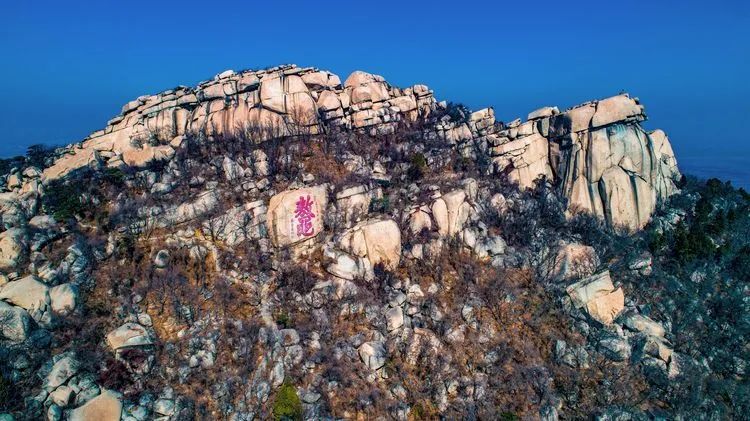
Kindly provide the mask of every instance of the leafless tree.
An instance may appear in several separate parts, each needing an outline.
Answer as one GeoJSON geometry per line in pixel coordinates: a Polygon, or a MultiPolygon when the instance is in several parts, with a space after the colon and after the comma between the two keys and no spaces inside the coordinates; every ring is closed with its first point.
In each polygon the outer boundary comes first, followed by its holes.
{"type": "Polygon", "coordinates": [[[212,242],[217,242],[226,239],[227,230],[229,227],[232,220],[226,201],[221,200],[210,216],[206,220],[203,224],[203,230],[212,242]]]}

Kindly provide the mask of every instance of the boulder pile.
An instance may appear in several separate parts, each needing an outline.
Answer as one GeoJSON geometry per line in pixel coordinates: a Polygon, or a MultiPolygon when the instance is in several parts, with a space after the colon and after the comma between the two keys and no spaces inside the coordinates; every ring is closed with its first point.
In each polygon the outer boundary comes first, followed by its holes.
{"type": "MultiPolygon", "coordinates": [[[[120,115],[112,119],[105,128],[93,133],[82,142],[68,147],[56,162],[42,174],[45,180],[55,179],[84,166],[143,167],[154,161],[171,159],[188,133],[203,133],[210,135],[243,135],[258,141],[289,135],[315,135],[335,127],[377,133],[391,133],[400,121],[426,120],[447,106],[444,102],[438,103],[429,89],[422,84],[403,89],[390,86],[383,77],[359,71],[353,73],[342,83],[337,75],[322,70],[286,65],[259,71],[223,72],[193,88],[183,86],[154,95],[139,97],[124,106],[120,115]]],[[[462,122],[444,116],[432,129],[432,135],[452,143],[464,156],[476,158],[477,150],[491,158],[493,172],[505,174],[522,187],[529,188],[539,176],[555,181],[568,201],[571,213],[583,211],[603,217],[611,224],[633,229],[641,228],[648,222],[657,202],[675,192],[675,180],[679,175],[670,142],[663,130],[645,131],[639,124],[647,118],[638,99],[623,94],[579,105],[562,112],[556,107],[544,107],[529,113],[527,121],[516,120],[506,125],[496,121],[493,109],[488,108],[472,113],[462,122]]],[[[25,176],[14,173],[6,185],[21,188],[25,176]]],[[[225,171],[239,178],[238,166],[226,161],[225,171]]]]}
{"type": "MultiPolygon", "coordinates": [[[[123,106],[121,114],[109,121],[107,127],[92,134],[80,143],[66,148],[57,161],[43,172],[43,180],[56,179],[84,166],[143,167],[152,162],[171,159],[187,134],[244,136],[259,141],[290,135],[313,135],[339,128],[386,134],[394,130],[398,122],[426,121],[447,107],[446,103],[436,101],[431,90],[422,84],[403,89],[389,85],[383,77],[360,71],[353,72],[342,84],[338,75],[322,70],[286,65],[258,71],[225,71],[193,88],[183,86],[154,95],[140,97],[123,106]]],[[[675,180],[680,176],[667,134],[660,130],[648,132],[639,124],[647,118],[638,99],[621,94],[609,98],[585,103],[560,112],[557,107],[543,107],[528,114],[527,121],[515,120],[506,125],[496,121],[492,107],[476,111],[460,122],[446,114],[428,130],[430,136],[440,138],[454,145],[464,156],[477,159],[477,154],[485,154],[492,163],[492,172],[505,175],[524,188],[530,188],[539,177],[554,181],[567,199],[570,212],[589,212],[607,220],[610,224],[634,230],[641,228],[648,222],[658,200],[664,199],[676,191],[675,180]]],[[[248,170],[228,160],[223,168],[230,177],[239,178],[248,170]]],[[[6,185],[19,189],[24,186],[25,174],[12,174],[6,185]]]]}
{"type": "Polygon", "coordinates": [[[182,86],[154,95],[142,96],[124,105],[120,114],[109,121],[104,129],[94,132],[80,143],[69,147],[53,166],[43,171],[46,179],[55,179],[83,166],[104,164],[112,168],[123,165],[142,167],[153,161],[170,159],[180,145],[185,134],[202,132],[211,135],[246,135],[258,141],[287,135],[319,133],[327,127],[337,126],[386,133],[393,130],[395,123],[404,119],[413,121],[420,117],[426,117],[436,105],[432,92],[424,84],[402,89],[391,86],[380,76],[358,71],[349,76],[343,84],[337,75],[313,68],[299,68],[293,64],[257,71],[225,71],[193,88],[182,86]]]}

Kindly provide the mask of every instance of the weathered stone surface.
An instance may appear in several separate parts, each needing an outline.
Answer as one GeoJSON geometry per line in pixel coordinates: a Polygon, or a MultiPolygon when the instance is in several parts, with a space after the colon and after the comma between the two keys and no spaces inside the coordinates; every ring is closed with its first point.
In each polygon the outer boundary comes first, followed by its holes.
{"type": "Polygon", "coordinates": [[[87,402],[86,404],[71,411],[68,419],[71,421],[119,421],[122,413],[122,401],[112,392],[104,389],[101,394],[87,402]]]}
{"type": "Polygon", "coordinates": [[[344,223],[348,226],[351,224],[360,220],[367,215],[370,205],[372,199],[366,186],[362,185],[348,188],[336,194],[336,202],[339,212],[339,216],[344,223]]]}
{"type": "Polygon", "coordinates": [[[269,167],[268,158],[265,152],[260,149],[255,149],[253,152],[253,162],[255,174],[258,177],[267,177],[269,174],[269,167]]]}
{"type": "Polygon", "coordinates": [[[78,146],[70,146],[62,156],[43,173],[46,180],[56,179],[87,165],[127,165],[142,167],[153,161],[170,158],[182,142],[153,146],[148,142],[141,142],[156,133],[160,139],[176,139],[190,132],[204,131],[210,134],[233,134],[236,130],[253,129],[260,141],[302,130],[306,133],[320,132],[320,124],[362,128],[385,124],[406,118],[412,120],[436,107],[436,102],[426,87],[418,85],[411,89],[402,90],[389,86],[382,77],[362,72],[354,72],[343,87],[338,76],[325,71],[288,65],[265,70],[224,73],[220,77],[192,88],[183,87],[131,101],[122,108],[122,114],[112,119],[104,129],[94,132],[78,146]],[[377,110],[373,109],[373,104],[380,104],[377,110]]]}
{"type": "Polygon", "coordinates": [[[74,393],[71,387],[64,385],[59,387],[54,391],[50,395],[50,399],[57,405],[63,408],[67,406],[71,399],[74,393]]]}
{"type": "Polygon", "coordinates": [[[77,305],[79,298],[78,287],[69,283],[63,283],[65,284],[58,285],[49,289],[52,311],[59,316],[64,316],[69,314],[74,311],[77,305]]]}
{"type": "Polygon", "coordinates": [[[378,264],[382,264],[388,269],[393,270],[398,266],[401,256],[401,237],[399,228],[395,221],[388,219],[381,220],[377,219],[362,222],[346,232],[342,234],[339,240],[339,247],[351,254],[367,259],[372,267],[378,264]]]}
{"type": "Polygon", "coordinates": [[[138,168],[146,167],[149,163],[160,161],[167,160],[174,156],[175,151],[170,145],[154,146],[145,145],[141,148],[126,149],[122,154],[122,161],[126,163],[127,165],[138,168]]]}
{"type": "Polygon", "coordinates": [[[131,347],[148,346],[153,344],[153,339],[146,328],[136,323],[126,323],[107,334],[106,339],[108,346],[113,350],[117,350],[131,347]]]}
{"type": "Polygon", "coordinates": [[[679,177],[673,152],[666,136],[660,131],[646,133],[638,123],[646,118],[641,104],[626,94],[587,103],[559,113],[548,107],[529,113],[529,119],[533,127],[519,122],[491,135],[490,149],[495,171],[505,173],[522,187],[532,187],[535,178],[545,176],[558,184],[567,199],[570,213],[587,212],[606,219],[610,224],[633,230],[640,229],[647,223],[659,200],[663,200],[676,191],[675,182],[679,177]]]}
{"type": "Polygon", "coordinates": [[[647,222],[652,210],[653,204],[651,200],[651,192],[646,188],[642,188],[642,182],[637,178],[632,179],[621,167],[612,167],[602,174],[602,184],[604,188],[605,195],[608,206],[605,209],[605,213],[613,225],[627,227],[633,229],[643,226],[647,222]],[[638,192],[643,193],[645,197],[638,197],[638,192]],[[632,184],[637,185],[634,191],[632,184]]]}
{"type": "Polygon", "coordinates": [[[429,213],[428,214],[429,209],[419,209],[410,214],[409,219],[409,227],[410,231],[413,235],[417,235],[424,230],[430,231],[432,228],[432,220],[429,213]]]}
{"type": "Polygon", "coordinates": [[[19,280],[8,283],[0,290],[0,299],[14,305],[18,306],[27,310],[40,309],[50,305],[50,299],[49,288],[43,283],[38,280],[33,276],[28,276],[19,280]]]}
{"type": "Polygon", "coordinates": [[[650,318],[640,314],[633,313],[626,316],[623,321],[624,325],[628,328],[638,332],[644,333],[648,335],[663,338],[665,335],[665,330],[663,326],[650,318]]]}
{"type": "Polygon", "coordinates": [[[574,304],[577,307],[583,307],[586,303],[595,298],[610,292],[615,289],[611,279],[609,271],[606,271],[601,273],[585,278],[567,287],[567,291],[574,304]]]}
{"type": "Polygon", "coordinates": [[[27,339],[30,330],[31,322],[31,318],[27,312],[21,308],[10,305],[0,300],[0,336],[14,342],[21,342],[27,339]]]}
{"type": "Polygon", "coordinates": [[[263,106],[277,112],[281,113],[285,112],[283,81],[280,77],[265,77],[260,84],[260,96],[263,106]]]}
{"type": "Polygon", "coordinates": [[[676,158],[670,142],[666,134],[661,130],[656,130],[649,133],[649,136],[654,153],[654,160],[658,168],[653,172],[654,176],[652,179],[653,186],[656,192],[657,198],[664,198],[669,196],[674,193],[677,189],[673,181],[679,179],[680,175],[677,165],[676,158]]]}
{"type": "MultiPolygon", "coordinates": [[[[330,127],[342,127],[367,130],[372,133],[389,133],[397,122],[427,116],[440,107],[426,86],[418,85],[404,89],[393,88],[380,76],[358,71],[351,74],[342,87],[337,76],[317,69],[282,66],[273,69],[232,73],[192,88],[183,87],[131,101],[123,109],[123,114],[111,120],[106,128],[93,133],[78,146],[71,146],[38,178],[16,176],[13,182],[32,189],[32,181],[56,179],[85,166],[144,166],[156,160],[171,159],[186,133],[195,132],[230,135],[247,128],[261,141],[285,135],[319,133],[330,127]],[[156,144],[138,142],[155,134],[160,138],[156,144]]],[[[607,219],[610,224],[633,229],[643,228],[658,202],[676,191],[675,180],[679,175],[670,142],[661,130],[647,133],[639,126],[646,116],[639,101],[624,94],[579,105],[561,113],[554,107],[545,107],[529,113],[527,122],[515,121],[505,126],[497,125],[491,107],[471,113],[465,121],[440,120],[433,133],[452,144],[467,158],[477,158],[476,153],[489,153],[494,172],[505,174],[522,188],[530,188],[541,176],[556,183],[569,201],[569,213],[588,212],[607,219]]],[[[438,225],[443,235],[455,235],[454,230],[438,225]]],[[[433,216],[437,221],[444,216],[439,208],[433,216]]]]}
{"type": "MultiPolygon", "coordinates": [[[[457,190],[443,195],[442,200],[446,203],[447,211],[447,217],[448,227],[445,229],[450,237],[460,232],[468,218],[471,210],[469,205],[465,202],[466,196],[465,192],[462,190],[457,190]]],[[[438,224],[442,232],[443,228],[438,224]]]]}
{"type": "Polygon", "coordinates": [[[403,310],[399,307],[395,307],[393,308],[389,308],[385,313],[387,328],[389,332],[396,330],[404,326],[404,317],[403,310]]]}
{"type": "Polygon", "coordinates": [[[615,337],[610,337],[603,339],[598,343],[598,350],[608,358],[614,361],[625,361],[629,359],[631,354],[631,348],[627,341],[623,338],[615,337]]]}
{"type": "Polygon", "coordinates": [[[591,122],[591,127],[599,127],[614,123],[621,121],[625,121],[630,118],[635,118],[640,117],[643,113],[643,107],[635,100],[625,95],[616,96],[604,99],[596,103],[596,110],[591,122]]]}
{"type": "Polygon", "coordinates": [[[375,75],[362,71],[354,71],[346,80],[344,83],[344,87],[348,88],[352,88],[376,82],[382,82],[385,80],[381,77],[383,76],[375,75]]]}
{"type": "Polygon", "coordinates": [[[621,288],[615,289],[610,277],[609,270],[605,272],[591,276],[573,284],[568,287],[567,291],[574,305],[579,308],[585,308],[589,315],[595,320],[603,324],[608,325],[612,324],[615,318],[621,313],[624,308],[624,294],[621,288]]]}
{"type": "Polygon", "coordinates": [[[175,404],[173,399],[162,398],[158,399],[154,402],[153,409],[156,414],[168,417],[174,415],[175,409],[175,404]]]}
{"type": "MultiPolygon", "coordinates": [[[[14,192],[5,192],[0,194],[0,227],[7,229],[21,226],[26,217],[18,194],[14,192]]],[[[0,251],[6,246],[0,241],[0,251]]],[[[1,263],[4,259],[0,253],[0,261],[1,263]]],[[[0,240],[4,238],[0,233],[0,240]]]]}
{"type": "Polygon", "coordinates": [[[23,257],[27,247],[26,242],[26,231],[20,228],[12,228],[0,233],[0,271],[6,271],[13,270],[20,262],[23,257]]]}
{"type": "Polygon", "coordinates": [[[599,265],[599,259],[593,247],[573,243],[561,245],[553,256],[550,265],[550,277],[555,280],[566,280],[590,276],[599,265]]]}
{"type": "Polygon", "coordinates": [[[227,156],[225,156],[222,162],[222,167],[224,174],[225,178],[229,181],[234,181],[241,178],[245,176],[245,170],[233,160],[227,156]]]}
{"type": "Polygon", "coordinates": [[[543,107],[533,111],[527,115],[527,119],[529,121],[551,116],[559,113],[559,109],[556,107],[552,107],[546,106],[548,107],[543,107]]]}
{"type": "MultiPolygon", "coordinates": [[[[381,76],[375,75],[360,71],[356,71],[347,78],[344,85],[349,94],[351,104],[356,104],[375,103],[384,101],[390,98],[387,85],[381,76]]],[[[364,123],[355,121],[353,125],[360,126],[364,123]]]]}
{"type": "Polygon", "coordinates": [[[327,194],[325,185],[282,192],[272,197],[268,206],[267,217],[269,235],[275,247],[285,247],[303,241],[314,238],[323,230],[323,214],[327,205],[327,194]]]}
{"type": "Polygon", "coordinates": [[[586,303],[586,309],[590,316],[596,320],[606,325],[612,324],[614,320],[624,308],[624,294],[621,288],[617,288],[617,289],[606,294],[598,296],[586,303]]]}
{"type": "Polygon", "coordinates": [[[318,108],[324,111],[330,112],[331,111],[340,109],[342,106],[341,100],[340,100],[338,95],[337,95],[331,91],[323,91],[319,97],[317,103],[318,108]]]}
{"type": "Polygon", "coordinates": [[[372,370],[377,370],[383,367],[385,364],[387,356],[384,343],[379,341],[364,342],[359,348],[358,351],[359,356],[366,366],[372,370]]]}
{"type": "Polygon", "coordinates": [[[666,344],[664,339],[660,337],[656,336],[648,336],[645,340],[643,347],[643,352],[648,355],[658,358],[667,363],[669,363],[673,354],[673,350],[666,344]]]}
{"type": "Polygon", "coordinates": [[[476,242],[472,248],[478,258],[482,259],[486,258],[490,258],[504,254],[506,249],[507,244],[503,238],[499,236],[490,236],[476,242]]]}
{"type": "Polygon", "coordinates": [[[79,371],[81,364],[74,356],[69,354],[62,357],[55,362],[45,379],[44,388],[50,391],[65,383],[79,371]]]}
{"type": "Polygon", "coordinates": [[[439,232],[441,236],[449,236],[450,221],[448,215],[448,210],[446,202],[441,198],[436,199],[431,206],[432,215],[436,223],[439,232]]]}
{"type": "MultiPolygon", "coordinates": [[[[444,237],[456,236],[463,228],[465,224],[474,211],[472,206],[466,201],[467,197],[465,190],[456,190],[450,192],[435,200],[431,205],[430,210],[439,234],[444,237]]],[[[417,224],[414,229],[427,227],[427,222],[425,221],[417,224]]]]}
{"type": "Polygon", "coordinates": [[[492,149],[492,154],[498,157],[494,159],[497,172],[507,173],[511,181],[516,182],[521,188],[530,188],[534,186],[534,181],[541,176],[552,178],[552,173],[549,162],[549,150],[548,141],[542,136],[538,134],[532,134],[525,137],[515,140],[492,149]]]}
{"type": "Polygon", "coordinates": [[[318,72],[306,73],[301,77],[305,84],[312,89],[336,88],[340,86],[341,84],[339,77],[331,73],[323,71],[316,71],[318,72]]]}
{"type": "Polygon", "coordinates": [[[360,260],[345,253],[336,253],[334,260],[331,264],[326,267],[326,271],[332,275],[343,279],[350,280],[361,277],[364,278],[367,274],[367,268],[362,265],[360,260]]]}

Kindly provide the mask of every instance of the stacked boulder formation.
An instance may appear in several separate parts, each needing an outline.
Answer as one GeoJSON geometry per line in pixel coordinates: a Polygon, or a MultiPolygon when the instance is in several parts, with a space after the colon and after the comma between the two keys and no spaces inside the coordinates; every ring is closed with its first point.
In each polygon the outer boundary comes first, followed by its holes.
{"type": "Polygon", "coordinates": [[[458,145],[465,154],[471,155],[474,150],[486,151],[492,159],[493,171],[506,174],[521,187],[530,188],[538,178],[544,177],[555,182],[568,200],[568,207],[571,213],[582,211],[594,214],[605,219],[611,226],[622,226],[632,230],[639,229],[646,225],[658,201],[666,198],[676,191],[675,181],[680,176],[669,140],[662,130],[647,132],[639,124],[647,118],[637,98],[622,94],[616,96],[579,105],[561,113],[557,107],[544,107],[530,113],[526,121],[515,120],[506,126],[496,125],[492,108],[474,112],[464,125],[447,124],[443,126],[440,135],[458,145]]]}
{"type": "Polygon", "coordinates": [[[516,120],[506,125],[496,121],[492,107],[475,112],[462,121],[456,121],[444,113],[441,119],[431,118],[447,107],[445,103],[436,101],[431,90],[422,84],[402,89],[390,85],[382,77],[359,71],[352,73],[342,85],[339,77],[327,71],[288,65],[259,71],[223,72],[194,88],[180,87],[154,95],[140,97],[124,106],[121,114],[110,121],[105,129],[93,133],[81,143],[67,148],[54,165],[44,171],[43,180],[56,179],[85,166],[142,167],[153,161],[169,159],[181,145],[186,134],[201,133],[208,135],[242,135],[259,142],[276,137],[302,134],[313,135],[337,128],[384,134],[392,133],[398,122],[428,121],[427,137],[444,139],[465,156],[473,159],[490,158],[492,173],[505,174],[522,188],[531,188],[540,176],[554,182],[568,201],[569,213],[586,212],[602,217],[611,225],[633,230],[642,228],[649,220],[658,202],[676,191],[675,180],[680,176],[668,137],[660,130],[647,132],[639,124],[647,118],[638,99],[624,94],[583,104],[562,112],[556,107],[545,107],[531,112],[525,122],[516,120]]]}
{"type": "Polygon", "coordinates": [[[606,219],[610,224],[635,229],[645,226],[654,210],[658,199],[663,200],[675,191],[675,179],[679,176],[674,153],[667,137],[662,130],[647,132],[639,124],[646,119],[643,107],[638,100],[627,95],[619,95],[613,97],[580,105],[559,114],[555,107],[547,107],[530,113],[526,122],[513,124],[501,132],[509,140],[495,149],[497,169],[508,170],[508,160],[513,164],[520,161],[518,167],[511,165],[511,171],[515,171],[520,184],[527,185],[529,176],[540,175],[551,176],[559,183],[563,195],[568,198],[570,211],[586,211],[606,219]],[[545,145],[548,152],[545,158],[545,145]],[[525,152],[518,154],[520,148],[525,152]],[[524,175],[522,168],[527,168],[524,175]]]}
{"type": "Polygon", "coordinates": [[[319,133],[329,127],[338,127],[368,130],[380,133],[387,133],[395,128],[395,123],[403,119],[415,120],[428,115],[437,106],[432,93],[424,84],[402,89],[389,86],[382,77],[359,71],[352,73],[342,86],[339,76],[313,68],[299,68],[292,64],[263,70],[236,72],[229,70],[216,75],[212,80],[200,83],[194,89],[182,86],[154,95],[139,97],[123,106],[121,114],[110,120],[105,128],[89,135],[83,142],[68,149],[62,158],[43,173],[49,179],[59,178],[76,169],[93,164],[105,164],[111,167],[123,165],[141,167],[155,160],[169,159],[180,145],[185,134],[232,135],[245,134],[257,141],[291,135],[319,133]]]}
{"type": "Polygon", "coordinates": [[[662,389],[698,364],[679,341],[673,303],[651,306],[636,289],[662,272],[660,259],[643,250],[619,250],[600,260],[595,243],[571,229],[547,226],[541,200],[556,212],[567,205],[569,216],[584,211],[632,231],[646,225],[658,202],[676,191],[677,165],[667,137],[660,131],[647,132],[640,126],[646,117],[638,100],[623,94],[561,111],[547,106],[508,124],[497,121],[492,107],[474,112],[436,100],[424,84],[400,90],[375,75],[356,71],[342,83],[337,75],[316,69],[285,66],[260,71],[224,72],[194,88],[181,87],[130,102],[107,126],[78,144],[57,150],[49,168],[13,167],[0,181],[0,386],[20,389],[18,405],[0,405],[0,421],[7,419],[6,407],[24,419],[123,420],[215,418],[267,419],[289,391],[301,405],[300,419],[320,419],[336,412],[346,418],[412,419],[430,405],[428,414],[497,413],[503,395],[530,397],[517,407],[520,418],[557,419],[564,402],[577,411],[578,393],[558,398],[552,380],[580,369],[604,381],[592,386],[607,396],[623,390],[619,382],[609,382],[596,354],[616,363],[637,364],[648,379],[662,389]],[[404,385],[426,378],[431,386],[412,395],[404,385]],[[534,339],[529,318],[537,318],[544,335],[534,339]],[[509,372],[510,389],[495,387],[509,372]],[[388,399],[373,406],[371,397],[388,399]]]}

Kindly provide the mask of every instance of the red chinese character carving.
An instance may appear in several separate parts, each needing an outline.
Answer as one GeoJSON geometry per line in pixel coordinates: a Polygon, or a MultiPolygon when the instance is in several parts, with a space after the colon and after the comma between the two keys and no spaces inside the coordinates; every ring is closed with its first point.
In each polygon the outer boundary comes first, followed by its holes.
{"type": "Polygon", "coordinates": [[[313,200],[308,194],[306,197],[300,196],[299,200],[296,203],[295,217],[297,220],[297,235],[306,237],[314,235],[314,229],[312,223],[312,219],[316,216],[312,211],[313,200]]]}

